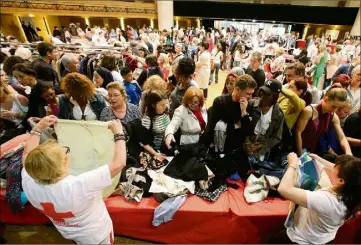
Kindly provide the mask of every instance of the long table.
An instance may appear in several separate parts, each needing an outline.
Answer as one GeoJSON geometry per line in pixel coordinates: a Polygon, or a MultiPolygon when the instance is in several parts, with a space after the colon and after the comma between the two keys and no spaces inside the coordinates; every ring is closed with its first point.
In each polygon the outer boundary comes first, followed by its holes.
{"type": "MultiPolygon", "coordinates": [[[[287,216],[289,201],[269,197],[260,203],[247,204],[243,196],[243,183],[237,181],[238,189],[229,188],[227,192],[223,193],[217,201],[212,203],[193,195],[189,195],[185,203],[177,212],[171,221],[158,227],[153,227],[152,222],[154,210],[159,204],[152,198],[143,198],[140,203],[128,202],[122,196],[114,196],[107,198],[105,202],[113,222],[115,234],[150,241],[166,243],[266,243],[270,237],[283,228],[283,224],[287,216]]],[[[4,198],[4,190],[0,190],[0,222],[7,224],[45,224],[50,223],[49,219],[29,204],[21,213],[15,215],[11,213],[4,198]]],[[[361,229],[361,216],[345,224],[339,231],[334,243],[356,243],[357,236],[361,229]]]]}

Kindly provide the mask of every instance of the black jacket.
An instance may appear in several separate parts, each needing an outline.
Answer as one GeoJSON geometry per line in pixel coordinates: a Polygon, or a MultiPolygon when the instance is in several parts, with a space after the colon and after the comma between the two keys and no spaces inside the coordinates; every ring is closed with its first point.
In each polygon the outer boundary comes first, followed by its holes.
{"type": "Polygon", "coordinates": [[[255,71],[251,70],[253,69],[249,67],[245,70],[245,74],[247,74],[253,77],[257,84],[257,88],[254,93],[253,95],[254,97],[258,97],[258,94],[259,88],[263,86],[265,82],[266,78],[265,73],[261,68],[259,68],[255,71]]]}
{"type": "Polygon", "coordinates": [[[226,139],[224,149],[224,153],[228,153],[234,150],[242,148],[246,133],[244,125],[244,120],[247,118],[241,116],[240,103],[238,102],[234,102],[231,95],[221,95],[215,99],[212,106],[208,112],[208,123],[205,130],[203,135],[201,137],[200,142],[208,146],[214,142],[214,130],[216,125],[220,120],[224,121],[227,125],[226,139]],[[235,129],[235,124],[240,121],[241,123],[241,128],[235,129]]]}
{"type": "Polygon", "coordinates": [[[31,65],[32,69],[34,70],[36,74],[36,78],[40,80],[49,82],[53,82],[54,89],[58,94],[60,91],[60,86],[57,73],[56,72],[52,66],[52,65],[40,58],[39,58],[35,60],[34,60],[31,65]]]}

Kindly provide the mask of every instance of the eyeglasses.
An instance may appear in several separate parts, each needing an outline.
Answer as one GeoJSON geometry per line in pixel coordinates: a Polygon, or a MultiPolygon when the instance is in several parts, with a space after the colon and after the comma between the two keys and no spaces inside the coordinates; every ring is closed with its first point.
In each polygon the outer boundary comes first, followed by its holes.
{"type": "Polygon", "coordinates": [[[63,146],[63,147],[65,150],[65,154],[71,153],[70,152],[70,148],[66,146],[63,146]]]}
{"type": "Polygon", "coordinates": [[[121,94],[108,94],[108,97],[111,98],[115,98],[121,96],[121,94]]]}

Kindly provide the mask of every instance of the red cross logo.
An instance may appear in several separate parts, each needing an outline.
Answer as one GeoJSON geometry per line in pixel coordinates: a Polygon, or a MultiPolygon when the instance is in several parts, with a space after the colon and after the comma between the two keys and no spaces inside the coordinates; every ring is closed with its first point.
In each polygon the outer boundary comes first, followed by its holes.
{"type": "Polygon", "coordinates": [[[54,221],[59,222],[65,222],[64,218],[70,218],[75,217],[73,213],[72,212],[58,213],[56,212],[53,204],[51,203],[40,203],[43,208],[43,210],[39,210],[47,216],[53,219],[54,221]]]}

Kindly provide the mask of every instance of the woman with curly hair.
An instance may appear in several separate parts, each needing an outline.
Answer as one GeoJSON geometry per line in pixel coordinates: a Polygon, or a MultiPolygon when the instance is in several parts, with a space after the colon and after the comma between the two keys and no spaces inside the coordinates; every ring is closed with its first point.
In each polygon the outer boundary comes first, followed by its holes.
{"type": "Polygon", "coordinates": [[[77,73],[71,73],[64,77],[61,84],[64,95],[59,95],[59,113],[58,117],[61,119],[78,120],[84,120],[88,121],[95,120],[99,120],[101,112],[106,106],[105,100],[102,95],[97,92],[94,83],[85,76],[77,73]]]}

